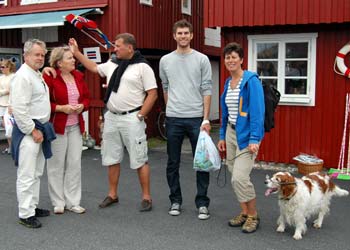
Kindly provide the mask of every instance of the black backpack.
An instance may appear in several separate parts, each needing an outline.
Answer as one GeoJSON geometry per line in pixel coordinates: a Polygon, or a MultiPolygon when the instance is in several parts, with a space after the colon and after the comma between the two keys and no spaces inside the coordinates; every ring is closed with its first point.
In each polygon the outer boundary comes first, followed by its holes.
{"type": "Polygon", "coordinates": [[[280,98],[281,94],[280,93],[274,86],[263,81],[262,82],[263,89],[264,93],[265,111],[264,127],[265,131],[266,132],[270,132],[271,129],[274,128],[274,114],[278,105],[280,98]]]}

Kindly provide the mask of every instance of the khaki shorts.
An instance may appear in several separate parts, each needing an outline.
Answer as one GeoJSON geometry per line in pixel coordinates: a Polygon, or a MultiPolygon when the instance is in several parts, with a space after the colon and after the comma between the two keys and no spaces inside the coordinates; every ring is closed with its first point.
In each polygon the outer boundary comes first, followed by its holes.
{"type": "Polygon", "coordinates": [[[123,160],[124,152],[124,148],[125,146],[129,154],[130,162],[130,169],[137,169],[143,166],[148,160],[147,152],[148,152],[146,133],[145,134],[146,124],[144,121],[140,121],[137,117],[137,112],[124,115],[116,115],[109,111],[104,116],[105,120],[104,125],[102,147],[101,151],[102,157],[102,164],[106,166],[114,165],[119,163],[123,160]]]}

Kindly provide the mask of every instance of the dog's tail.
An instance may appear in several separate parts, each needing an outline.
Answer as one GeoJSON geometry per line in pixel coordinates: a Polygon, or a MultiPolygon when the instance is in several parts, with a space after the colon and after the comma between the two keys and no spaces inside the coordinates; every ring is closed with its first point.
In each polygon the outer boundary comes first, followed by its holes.
{"type": "Polygon", "coordinates": [[[349,194],[349,192],[348,191],[337,186],[335,186],[335,189],[334,187],[333,192],[334,196],[342,197],[343,196],[348,196],[349,194]]]}

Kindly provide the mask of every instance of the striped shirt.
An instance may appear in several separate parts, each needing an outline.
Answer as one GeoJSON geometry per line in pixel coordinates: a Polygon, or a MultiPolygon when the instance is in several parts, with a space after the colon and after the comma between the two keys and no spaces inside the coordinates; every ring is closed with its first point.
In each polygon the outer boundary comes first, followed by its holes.
{"type": "Polygon", "coordinates": [[[240,87],[242,80],[242,78],[241,78],[238,83],[236,87],[233,90],[230,86],[231,86],[231,80],[229,84],[230,84],[229,89],[228,87],[227,94],[225,100],[226,104],[228,108],[229,117],[228,118],[229,123],[236,125],[237,116],[238,116],[239,103],[239,99],[240,87]]]}
{"type": "MultiPolygon", "coordinates": [[[[75,83],[66,83],[68,94],[68,103],[73,106],[78,104],[78,100],[80,96],[79,92],[75,83]]],[[[75,125],[79,123],[78,114],[76,114],[78,113],[68,114],[66,126],[70,126],[75,125]]]]}

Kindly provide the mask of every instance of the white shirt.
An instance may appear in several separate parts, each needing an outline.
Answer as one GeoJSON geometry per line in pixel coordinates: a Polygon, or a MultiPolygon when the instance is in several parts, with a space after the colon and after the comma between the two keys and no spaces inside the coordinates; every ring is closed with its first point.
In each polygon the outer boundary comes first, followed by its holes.
{"type": "Polygon", "coordinates": [[[4,106],[6,107],[8,106],[9,98],[10,84],[11,81],[14,76],[14,74],[12,73],[8,75],[1,75],[0,78],[0,106],[4,106]]]}
{"type": "MultiPolygon", "coordinates": [[[[119,112],[128,111],[138,107],[142,106],[146,95],[146,91],[152,89],[157,88],[157,85],[154,73],[152,69],[148,64],[144,63],[139,63],[135,64],[130,64],[126,69],[121,78],[119,88],[117,93],[112,91],[111,95],[107,104],[108,110],[115,112],[119,112]]],[[[107,77],[107,84],[109,84],[110,79],[114,71],[117,67],[117,65],[109,60],[105,63],[98,65],[97,69],[101,77],[107,77]]]]}
{"type": "Polygon", "coordinates": [[[43,123],[48,122],[50,117],[51,109],[49,95],[49,90],[44,81],[40,72],[34,70],[26,64],[23,64],[20,68],[16,73],[12,81],[10,102],[13,108],[13,114],[15,118],[16,123],[19,129],[25,134],[31,134],[35,126],[33,119],[35,119],[43,123]]]}
{"type": "Polygon", "coordinates": [[[229,84],[230,84],[228,88],[226,97],[225,101],[228,108],[229,118],[228,116],[228,121],[232,124],[236,125],[237,118],[239,109],[239,102],[240,86],[242,81],[242,77],[235,88],[236,89],[232,89],[230,85],[231,85],[231,81],[229,84]]]}

